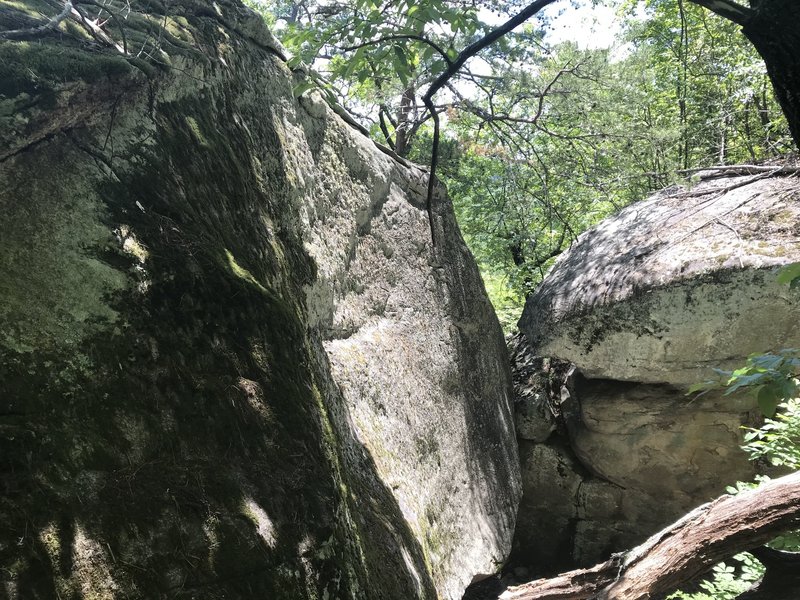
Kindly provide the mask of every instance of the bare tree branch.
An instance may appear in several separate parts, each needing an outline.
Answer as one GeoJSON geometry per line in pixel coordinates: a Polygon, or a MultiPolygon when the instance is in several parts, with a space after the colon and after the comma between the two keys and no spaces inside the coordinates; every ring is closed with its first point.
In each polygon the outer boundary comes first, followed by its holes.
{"type": "Polygon", "coordinates": [[[14,39],[27,37],[42,34],[57,28],[61,22],[65,20],[71,13],[73,9],[73,5],[71,0],[65,0],[62,10],[59,14],[53,17],[45,23],[39,26],[30,28],[4,31],[0,31],[0,39],[14,39]]]}
{"type": "MultiPolygon", "coordinates": [[[[97,22],[89,18],[81,11],[79,7],[75,6],[72,10],[72,14],[77,17],[74,19],[81,24],[86,30],[97,42],[116,49],[122,53],[126,53],[125,49],[115,42],[102,28],[97,22]]],[[[94,5],[94,2],[88,2],[88,4],[94,5]]]]}
{"type": "Polygon", "coordinates": [[[432,150],[426,202],[426,210],[428,214],[432,244],[436,246],[435,227],[432,211],[432,199],[434,194],[435,184],[435,174],[438,162],[438,152],[440,141],[440,123],[438,110],[434,105],[431,97],[427,94],[423,97],[423,101],[428,109],[434,123],[434,128],[432,144],[432,150]]]}
{"type": "Polygon", "coordinates": [[[126,55],[128,54],[127,41],[125,29],[124,25],[116,13],[112,11],[105,5],[100,3],[95,0],[78,0],[82,3],[96,6],[101,9],[96,20],[98,30],[103,26],[99,24],[100,14],[104,11],[108,12],[120,31],[120,34],[122,38],[122,52],[126,55]]]}
{"type": "Polygon", "coordinates": [[[727,19],[739,25],[744,25],[754,13],[752,9],[739,4],[731,0],[690,0],[690,1],[707,9],[722,17],[727,19]]]}
{"type": "Polygon", "coordinates": [[[557,0],[535,0],[516,15],[461,51],[457,57],[448,67],[431,85],[425,96],[433,97],[464,65],[467,61],[526,21],[534,16],[544,8],[557,0]]]}
{"type": "Polygon", "coordinates": [[[434,122],[434,129],[429,177],[428,194],[426,202],[431,230],[432,239],[435,246],[432,210],[432,199],[435,186],[435,179],[440,137],[438,114],[433,104],[433,97],[466,63],[471,58],[535,15],[545,7],[555,2],[557,0],[535,0],[516,15],[461,51],[455,60],[449,63],[447,69],[437,77],[428,89],[423,97],[423,103],[431,112],[434,122]]]}

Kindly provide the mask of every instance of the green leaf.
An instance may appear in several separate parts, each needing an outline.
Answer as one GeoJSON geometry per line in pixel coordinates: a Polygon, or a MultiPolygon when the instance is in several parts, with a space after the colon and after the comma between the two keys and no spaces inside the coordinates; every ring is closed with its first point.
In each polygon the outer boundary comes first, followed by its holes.
{"type": "Polygon", "coordinates": [[[777,380],[776,384],[779,390],[778,394],[782,400],[784,400],[796,397],[798,391],[796,382],[791,378],[777,380]]]}
{"type": "Polygon", "coordinates": [[[700,392],[707,392],[720,386],[719,382],[710,380],[691,385],[688,390],[686,395],[691,395],[700,392]]]}
{"type": "Polygon", "coordinates": [[[736,376],[731,379],[731,383],[724,394],[729,395],[741,388],[746,387],[753,386],[765,383],[765,379],[770,379],[767,374],[758,372],[750,375],[736,376]]]}
{"type": "Polygon", "coordinates": [[[394,52],[399,62],[402,67],[408,68],[408,62],[405,51],[401,46],[394,46],[394,52]]]}
{"type": "Polygon", "coordinates": [[[780,366],[784,359],[784,357],[772,354],[765,354],[763,355],[759,355],[751,356],[749,360],[752,365],[767,370],[775,370],[780,366]]]}
{"type": "Polygon", "coordinates": [[[780,399],[776,394],[773,386],[766,385],[758,390],[757,400],[759,407],[764,415],[764,416],[769,417],[773,416],[779,403],[780,399]]]}
{"type": "Polygon", "coordinates": [[[751,442],[757,439],[761,434],[760,430],[749,429],[745,434],[743,440],[746,442],[751,442]]]}
{"type": "Polygon", "coordinates": [[[368,70],[364,69],[357,71],[356,77],[359,83],[365,83],[370,78],[371,74],[368,70]]]}
{"type": "Polygon", "coordinates": [[[800,262],[787,265],[779,270],[776,278],[779,284],[788,284],[794,287],[800,278],[800,262]]]}
{"type": "Polygon", "coordinates": [[[299,84],[293,88],[293,94],[295,98],[299,98],[301,96],[307,91],[316,87],[317,87],[315,83],[311,81],[304,81],[299,84]]]}

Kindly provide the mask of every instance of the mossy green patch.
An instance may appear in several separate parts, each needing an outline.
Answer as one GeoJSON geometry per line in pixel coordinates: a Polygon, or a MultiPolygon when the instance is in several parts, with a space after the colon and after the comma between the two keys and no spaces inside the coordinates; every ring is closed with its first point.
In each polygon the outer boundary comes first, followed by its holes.
{"type": "Polygon", "coordinates": [[[185,119],[186,123],[195,140],[203,146],[208,147],[209,145],[198,124],[197,120],[191,116],[186,115],[185,119]]]}
{"type": "Polygon", "coordinates": [[[103,53],[92,55],[75,48],[23,41],[21,42],[0,42],[0,97],[13,98],[23,93],[36,94],[71,81],[80,80],[92,84],[102,78],[118,78],[130,73],[131,67],[122,56],[103,53]]]}
{"type": "MultiPolygon", "coordinates": [[[[76,150],[49,145],[38,154],[21,156],[16,161],[14,170],[6,170],[0,178],[0,186],[7,197],[20,200],[7,203],[0,220],[4,233],[0,238],[0,297],[4,300],[0,305],[0,345],[21,352],[61,347],[76,349],[82,340],[96,332],[110,330],[119,314],[108,302],[108,295],[128,288],[128,275],[103,261],[100,255],[115,244],[103,205],[91,189],[90,178],[76,172],[66,172],[57,177],[32,181],[29,174],[50,172],[53,163],[78,164],[82,158],[76,150]]],[[[72,354],[73,366],[85,365],[88,360],[72,354]]]]}

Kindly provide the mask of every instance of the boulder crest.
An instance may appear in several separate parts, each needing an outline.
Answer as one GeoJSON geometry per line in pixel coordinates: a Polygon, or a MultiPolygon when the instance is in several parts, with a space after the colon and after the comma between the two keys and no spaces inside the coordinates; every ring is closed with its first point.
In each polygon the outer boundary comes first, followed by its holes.
{"type": "Polygon", "coordinates": [[[575,244],[557,260],[543,284],[529,297],[519,325],[537,355],[561,357],[576,363],[586,377],[688,386],[708,378],[711,367],[723,368],[739,366],[750,353],[800,344],[800,322],[798,318],[799,293],[775,281],[776,267],[800,260],[800,187],[795,177],[765,177],[768,173],[707,178],[687,189],[674,187],[634,204],[580,236],[575,244]]]}
{"type": "MultiPolygon", "coordinates": [[[[395,160],[341,120],[313,90],[295,98],[303,74],[291,72],[260,18],[235,0],[167,2],[131,1],[123,38],[114,18],[96,40],[70,18],[32,38],[0,41],[0,574],[8,598],[271,598],[458,599],[473,577],[494,572],[509,551],[520,487],[510,402],[510,377],[500,328],[442,188],[433,203],[437,245],[432,245],[425,207],[425,171],[395,160]]],[[[0,31],[38,25],[40,2],[25,0],[0,7],[0,31]]]]}

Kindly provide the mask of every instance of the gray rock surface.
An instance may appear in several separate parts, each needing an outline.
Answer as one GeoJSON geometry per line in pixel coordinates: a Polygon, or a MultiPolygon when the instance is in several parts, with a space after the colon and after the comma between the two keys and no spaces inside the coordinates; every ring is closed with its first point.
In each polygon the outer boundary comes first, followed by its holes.
{"type": "Polygon", "coordinates": [[[688,511],[701,501],[715,497],[727,486],[738,480],[751,480],[755,473],[754,465],[740,449],[743,425],[755,425],[759,413],[749,395],[722,396],[719,392],[692,398],[669,386],[588,380],[577,387],[581,410],[580,417],[568,424],[571,446],[580,461],[596,475],[625,489],[638,489],[654,499],[653,512],[661,512],[660,505],[672,515],[688,511]]]}
{"type": "MultiPolygon", "coordinates": [[[[264,24],[238,2],[179,0],[168,4],[134,1],[124,27],[127,48],[147,48],[139,57],[123,56],[118,22],[109,19],[105,30],[120,48],[89,40],[81,24],[70,20],[33,40],[0,41],[0,469],[0,587],[7,598],[366,598],[458,598],[473,576],[493,572],[509,550],[520,487],[510,402],[510,384],[502,335],[442,189],[435,201],[436,247],[432,245],[424,201],[424,172],[397,163],[333,114],[314,91],[295,99],[293,77],[264,24]]],[[[0,6],[0,30],[38,21],[41,2],[26,1],[0,6]]]]}
{"type": "Polygon", "coordinates": [[[446,197],[437,199],[437,252],[431,252],[431,236],[424,208],[427,180],[422,171],[401,166],[377,150],[370,141],[346,129],[333,130],[328,107],[314,94],[301,100],[309,114],[322,116],[305,124],[306,135],[312,140],[325,138],[325,151],[317,157],[316,164],[300,171],[328,174],[307,186],[304,220],[306,248],[317,264],[317,279],[306,287],[311,326],[320,331],[334,380],[342,392],[358,439],[370,453],[381,479],[389,486],[432,567],[432,578],[444,597],[457,599],[474,576],[491,574],[499,568],[509,552],[520,488],[510,400],[510,376],[504,363],[505,345],[473,259],[461,238],[446,197]]]}
{"type": "Polygon", "coordinates": [[[748,396],[723,397],[717,392],[693,400],[672,386],[603,380],[587,380],[552,359],[536,358],[520,333],[511,342],[523,490],[511,563],[525,565],[538,575],[591,565],[608,557],[610,553],[632,547],[703,502],[717,496],[736,480],[752,480],[756,469],[739,447],[742,442],[742,426],[754,426],[760,415],[748,396]],[[519,418],[532,391],[550,397],[540,405],[550,408],[549,422],[555,423],[549,435],[526,438],[528,420],[519,418]]]}
{"type": "Polygon", "coordinates": [[[689,189],[673,188],[629,207],[580,236],[577,243],[558,259],[545,281],[528,300],[519,324],[537,355],[558,357],[575,362],[586,377],[688,386],[708,378],[712,368],[736,367],[751,353],[800,345],[800,293],[774,281],[777,266],[800,260],[800,184],[795,177],[768,177],[761,176],[724,177],[706,180],[689,189]]]}
{"type": "Polygon", "coordinates": [[[635,544],[699,504],[717,496],[737,480],[751,480],[756,469],[741,449],[743,426],[756,426],[761,416],[751,396],[710,393],[695,399],[686,396],[687,386],[713,377],[712,367],[737,368],[752,353],[800,345],[800,292],[775,281],[779,266],[800,260],[800,186],[796,177],[746,176],[707,178],[689,189],[672,188],[627,208],[586,233],[559,260],[526,305],[519,327],[524,334],[513,345],[516,417],[521,446],[524,491],[515,543],[515,560],[534,556],[534,568],[563,568],[590,564],[635,544]],[[539,382],[549,376],[546,368],[530,374],[530,364],[545,365],[541,355],[572,361],[580,373],[571,385],[544,386],[539,382]],[[537,397],[537,406],[551,408],[551,416],[530,410],[531,396],[537,397]],[[550,435],[544,425],[552,417],[557,422],[550,435]],[[538,399],[543,389],[550,394],[549,402],[538,399]],[[558,556],[571,556],[571,562],[558,561],[558,556]]]}

